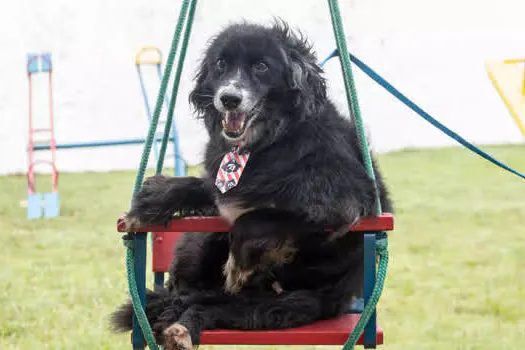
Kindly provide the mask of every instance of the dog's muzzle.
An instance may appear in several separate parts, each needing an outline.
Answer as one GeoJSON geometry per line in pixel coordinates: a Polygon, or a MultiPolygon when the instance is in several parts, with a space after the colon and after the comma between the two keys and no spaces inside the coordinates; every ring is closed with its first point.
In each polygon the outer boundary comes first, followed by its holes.
{"type": "Polygon", "coordinates": [[[228,138],[234,139],[241,138],[249,125],[250,114],[254,106],[253,100],[248,90],[239,87],[238,83],[232,81],[230,84],[220,87],[215,95],[214,102],[215,108],[220,112],[221,118],[221,122],[224,133],[228,138]]]}
{"type": "Polygon", "coordinates": [[[222,119],[222,126],[224,131],[228,136],[232,137],[236,137],[240,136],[244,133],[246,122],[246,113],[238,111],[228,111],[221,115],[222,119]]]}

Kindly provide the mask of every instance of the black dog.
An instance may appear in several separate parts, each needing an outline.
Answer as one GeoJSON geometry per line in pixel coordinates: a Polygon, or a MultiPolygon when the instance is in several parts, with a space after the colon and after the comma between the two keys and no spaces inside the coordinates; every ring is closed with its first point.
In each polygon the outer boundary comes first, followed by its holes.
{"type": "MultiPolygon", "coordinates": [[[[135,197],[125,222],[129,229],[148,224],[166,223],[176,215],[187,215],[197,210],[216,211],[232,223],[231,233],[186,233],[179,242],[166,290],[148,293],[146,312],[160,343],[164,343],[167,349],[188,349],[197,344],[201,330],[220,328],[247,329],[272,329],[293,327],[336,316],[345,312],[351,299],[362,294],[362,262],[363,236],[356,233],[329,234],[322,229],[327,225],[336,228],[344,227],[362,217],[375,214],[376,200],[373,182],[366,172],[355,129],[350,119],[343,117],[327,98],[324,78],[311,48],[303,37],[292,32],[285,23],[279,22],[270,27],[244,23],[229,26],[211,42],[196,78],[196,85],[190,96],[190,101],[204,121],[210,137],[205,156],[205,176],[180,178],[157,176],[147,179],[142,189],[135,197]]],[[[131,307],[127,303],[112,315],[114,329],[123,331],[131,329],[131,307]]],[[[376,169],[377,182],[383,211],[392,210],[380,173],[376,169]]]]}

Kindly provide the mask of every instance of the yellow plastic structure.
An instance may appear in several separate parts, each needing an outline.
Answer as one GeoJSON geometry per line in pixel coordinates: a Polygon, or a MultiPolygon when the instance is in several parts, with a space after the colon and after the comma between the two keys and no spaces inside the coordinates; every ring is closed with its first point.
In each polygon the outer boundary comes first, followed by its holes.
{"type": "Polygon", "coordinates": [[[162,60],[162,55],[161,51],[157,47],[151,46],[145,46],[138,50],[135,56],[135,62],[137,65],[144,64],[155,64],[153,65],[161,64],[162,60]]]}
{"type": "Polygon", "coordinates": [[[486,61],[485,66],[489,77],[498,93],[503,101],[524,137],[525,137],[525,58],[513,59],[494,61],[486,61]]]}

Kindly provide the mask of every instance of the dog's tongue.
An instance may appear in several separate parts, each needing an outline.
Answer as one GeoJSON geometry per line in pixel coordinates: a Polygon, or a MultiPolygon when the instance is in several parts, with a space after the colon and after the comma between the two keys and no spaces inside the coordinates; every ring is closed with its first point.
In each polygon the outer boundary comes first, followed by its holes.
{"type": "Polygon", "coordinates": [[[225,114],[224,123],[224,127],[229,131],[238,131],[242,129],[246,118],[246,113],[241,113],[229,112],[225,114]]]}

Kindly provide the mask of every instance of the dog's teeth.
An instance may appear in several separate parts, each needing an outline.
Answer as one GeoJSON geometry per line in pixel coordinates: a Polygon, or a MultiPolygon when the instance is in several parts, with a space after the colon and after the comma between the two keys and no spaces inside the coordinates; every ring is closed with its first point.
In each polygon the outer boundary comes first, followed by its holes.
{"type": "Polygon", "coordinates": [[[226,118],[221,120],[221,122],[223,129],[238,133],[242,131],[243,130],[245,125],[245,121],[239,121],[238,125],[237,126],[239,127],[233,127],[230,125],[229,124],[229,119],[227,114],[226,118]]]}

